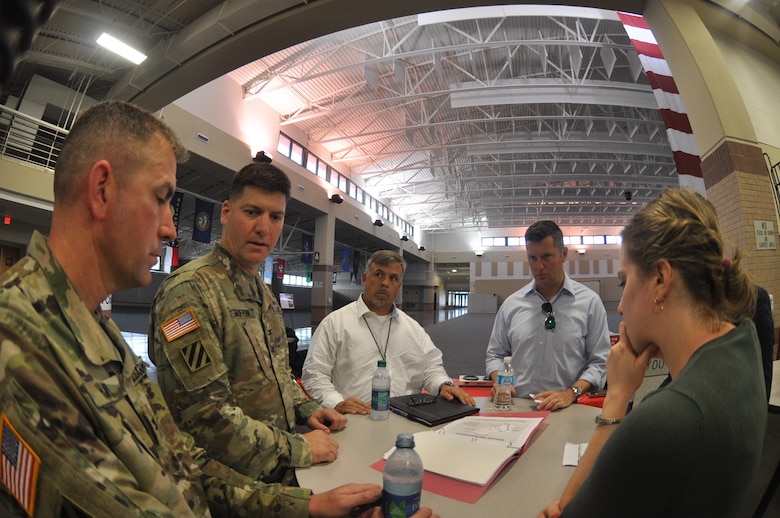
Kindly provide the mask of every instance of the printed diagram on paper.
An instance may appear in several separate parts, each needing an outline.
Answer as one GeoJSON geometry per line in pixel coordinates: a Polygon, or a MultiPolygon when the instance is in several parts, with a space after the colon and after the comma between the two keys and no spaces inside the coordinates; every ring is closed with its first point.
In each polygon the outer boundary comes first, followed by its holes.
{"type": "Polygon", "coordinates": [[[506,447],[510,447],[519,449],[523,447],[534,431],[544,418],[524,418],[514,417],[510,418],[469,416],[453,422],[440,429],[438,433],[448,435],[453,435],[474,442],[482,442],[494,444],[501,444],[506,447]]]}

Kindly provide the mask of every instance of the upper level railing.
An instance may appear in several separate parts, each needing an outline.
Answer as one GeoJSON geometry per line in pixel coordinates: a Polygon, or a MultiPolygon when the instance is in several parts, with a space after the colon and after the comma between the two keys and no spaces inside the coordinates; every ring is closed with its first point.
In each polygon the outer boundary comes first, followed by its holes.
{"type": "Polygon", "coordinates": [[[0,154],[53,170],[68,130],[56,126],[0,104],[0,154]]]}

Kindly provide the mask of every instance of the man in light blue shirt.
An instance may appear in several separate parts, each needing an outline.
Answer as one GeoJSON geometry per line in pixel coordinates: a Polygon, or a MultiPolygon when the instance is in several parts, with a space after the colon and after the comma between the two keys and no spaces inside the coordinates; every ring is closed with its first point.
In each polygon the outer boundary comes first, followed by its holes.
{"type": "Polygon", "coordinates": [[[540,402],[537,408],[541,410],[556,410],[570,406],[582,393],[598,389],[604,385],[606,368],[605,363],[610,347],[606,310],[598,295],[587,287],[569,278],[563,270],[568,251],[563,244],[563,234],[557,224],[551,221],[540,221],[533,224],[525,234],[527,254],[534,280],[508,297],[498,311],[486,353],[486,372],[495,382],[504,357],[511,356],[515,375],[515,394],[520,397],[532,397],[540,402]]]}

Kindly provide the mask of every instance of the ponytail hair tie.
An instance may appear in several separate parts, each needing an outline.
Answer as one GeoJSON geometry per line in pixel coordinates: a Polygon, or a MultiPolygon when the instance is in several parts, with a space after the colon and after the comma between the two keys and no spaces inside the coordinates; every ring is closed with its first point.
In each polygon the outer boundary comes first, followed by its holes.
{"type": "Polygon", "coordinates": [[[722,263],[723,269],[724,271],[729,268],[729,267],[731,264],[731,260],[727,258],[724,258],[722,263]]]}

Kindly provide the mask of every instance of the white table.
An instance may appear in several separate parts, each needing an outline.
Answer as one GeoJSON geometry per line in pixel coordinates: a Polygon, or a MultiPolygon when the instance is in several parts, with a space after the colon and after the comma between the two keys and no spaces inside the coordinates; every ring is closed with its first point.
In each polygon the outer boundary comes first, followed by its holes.
{"type": "MultiPolygon", "coordinates": [[[[432,507],[437,514],[448,517],[499,515],[519,518],[534,517],[550,502],[560,496],[574,468],[561,466],[565,442],[582,443],[588,442],[595,426],[594,419],[601,409],[584,405],[574,405],[568,408],[550,414],[542,425],[531,445],[518,460],[508,466],[474,505],[424,491],[422,497],[422,505],[432,507]]],[[[301,487],[311,488],[316,492],[322,492],[350,482],[363,482],[382,483],[382,473],[369,467],[393,446],[398,433],[407,432],[413,433],[431,429],[392,413],[388,421],[373,421],[367,416],[349,416],[349,423],[345,430],[336,432],[334,436],[340,443],[339,457],[334,463],[295,469],[301,487]]],[[[535,403],[525,399],[514,399],[512,411],[522,412],[535,410],[535,403]]],[[[477,398],[478,405],[491,405],[487,398],[477,398]]]]}

